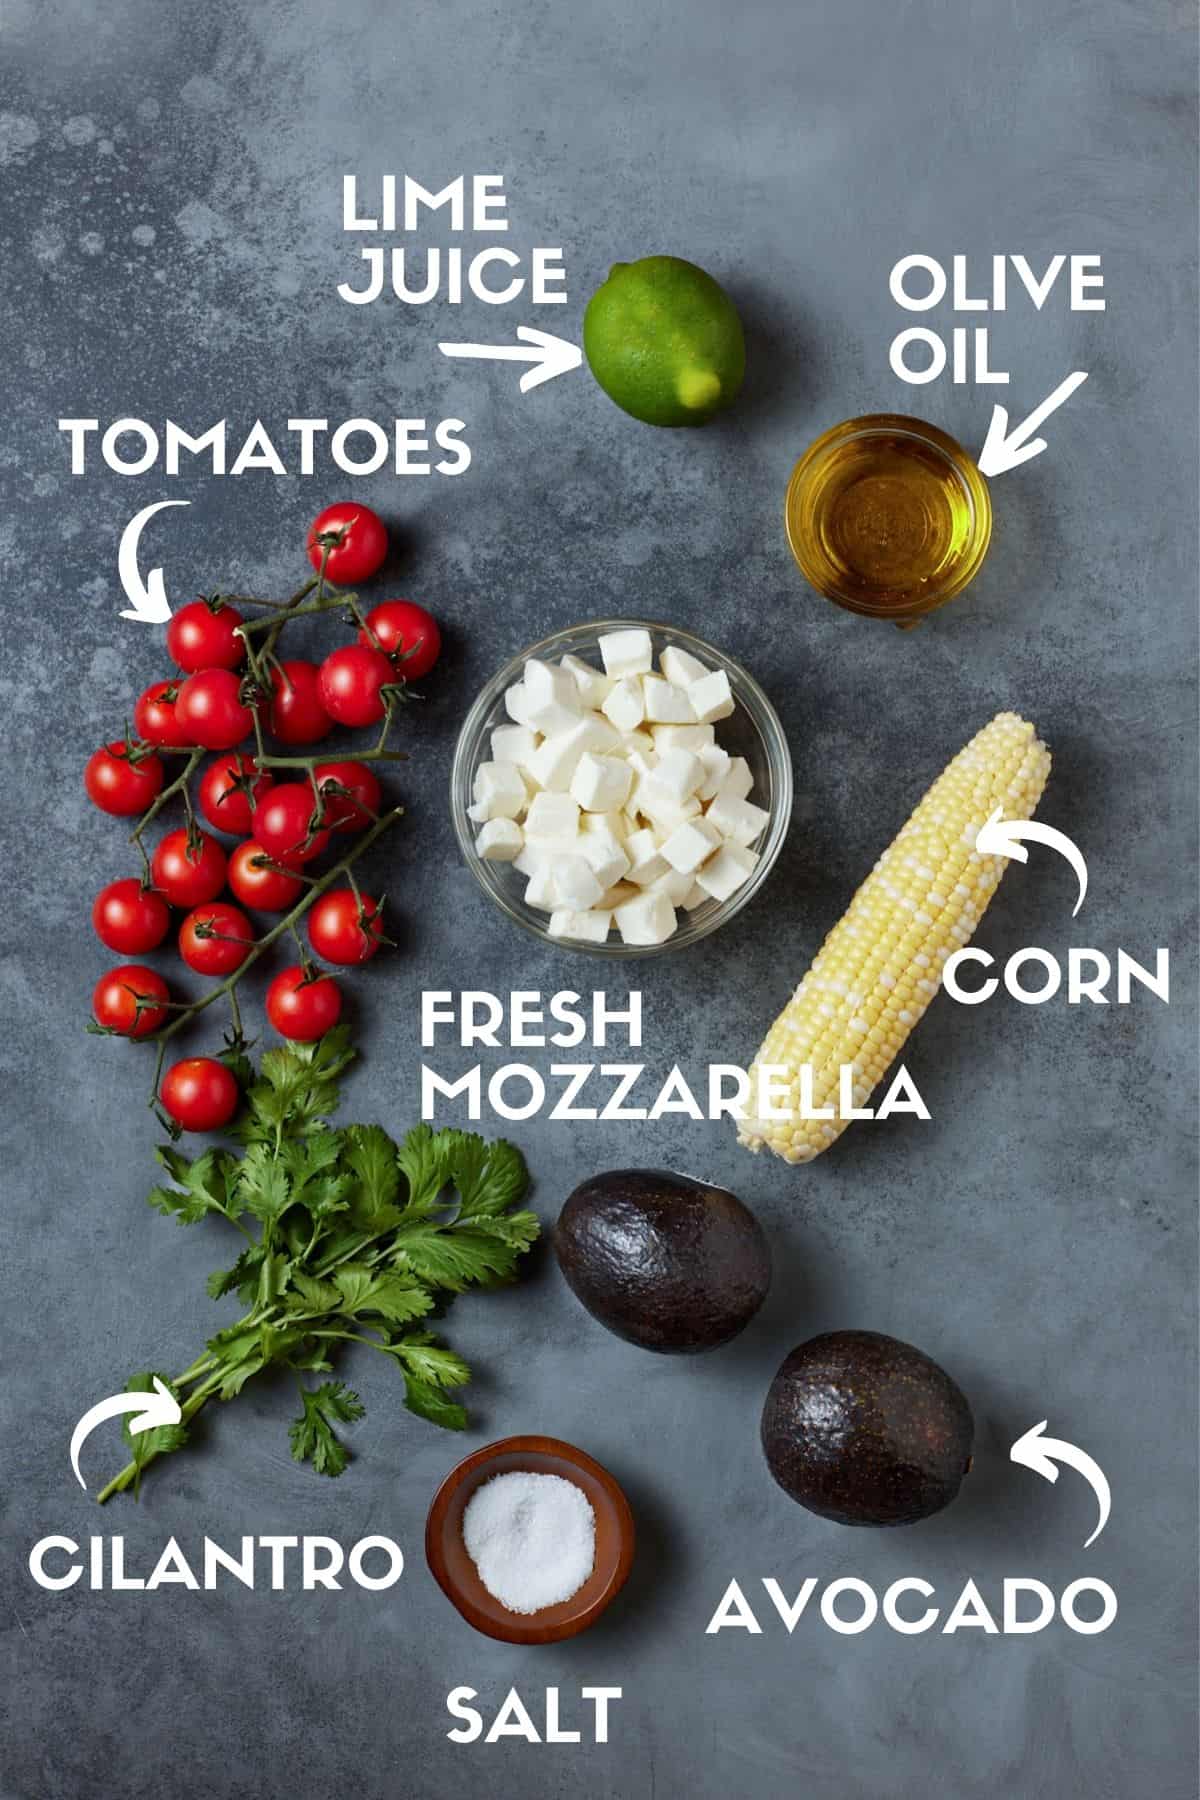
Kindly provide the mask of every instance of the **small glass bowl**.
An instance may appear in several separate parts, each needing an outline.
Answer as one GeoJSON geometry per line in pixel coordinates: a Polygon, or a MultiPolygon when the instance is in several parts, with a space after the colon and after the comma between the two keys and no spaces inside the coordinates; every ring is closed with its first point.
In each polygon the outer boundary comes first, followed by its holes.
{"type": "Polygon", "coordinates": [[[451,806],[455,832],[464,858],[482,888],[506,916],[548,945],[605,957],[640,958],[692,945],[724,925],[758,893],[779,855],[790,823],[793,789],[791,756],[781,723],[759,684],[738,664],[714,646],[675,626],[639,620],[617,619],[585,622],[558,632],[521,651],[484,686],[465,720],[456,747],[451,778],[451,806]],[[549,916],[525,904],[525,879],[509,864],[480,859],[473,846],[477,828],[468,816],[476,768],[489,758],[489,735],[495,727],[510,722],[503,703],[506,690],[521,679],[525,662],[532,658],[555,663],[569,654],[603,667],[597,643],[603,634],[641,628],[651,633],[656,661],[665,647],[678,647],[727,674],[736,706],[734,714],[716,725],[718,742],[733,755],[745,756],[755,782],[749,798],[771,815],[763,838],[754,846],[760,858],[750,878],[725,901],[710,900],[692,912],[679,914],[680,922],[673,936],[660,945],[626,945],[614,932],[603,945],[550,936],[549,916]]]}

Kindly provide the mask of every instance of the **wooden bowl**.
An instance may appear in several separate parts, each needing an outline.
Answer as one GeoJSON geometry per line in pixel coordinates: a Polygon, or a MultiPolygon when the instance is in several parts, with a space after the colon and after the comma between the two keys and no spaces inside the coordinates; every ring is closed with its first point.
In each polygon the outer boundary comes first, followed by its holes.
{"type": "Polygon", "coordinates": [[[436,1493],[427,1518],[425,1544],[428,1566],[444,1592],[468,1623],[489,1637],[516,1644],[539,1644],[559,1641],[582,1632],[595,1622],[625,1584],[633,1561],[636,1531],[629,1503],[613,1477],[586,1453],[563,1441],[539,1436],[512,1436],[479,1449],[451,1470],[436,1493]],[[573,1482],[586,1494],[595,1514],[595,1559],[592,1573],[573,1597],[529,1615],[513,1613],[487,1591],[465,1546],[462,1529],[463,1512],[476,1489],[491,1477],[512,1471],[556,1475],[573,1482]]]}

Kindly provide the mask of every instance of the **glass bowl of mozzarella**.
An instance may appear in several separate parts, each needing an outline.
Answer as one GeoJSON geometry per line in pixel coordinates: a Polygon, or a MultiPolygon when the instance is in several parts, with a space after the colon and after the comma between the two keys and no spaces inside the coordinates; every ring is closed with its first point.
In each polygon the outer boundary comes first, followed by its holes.
{"type": "Polygon", "coordinates": [[[577,624],[526,648],[485,685],[464,722],[455,751],[451,783],[452,816],[461,851],[477,882],[510,919],[548,943],[601,956],[642,957],[687,946],[711,934],[749,903],[766,880],[787,836],[794,794],[791,758],[780,720],[755,678],[721,650],[677,626],[618,618],[577,624]]]}

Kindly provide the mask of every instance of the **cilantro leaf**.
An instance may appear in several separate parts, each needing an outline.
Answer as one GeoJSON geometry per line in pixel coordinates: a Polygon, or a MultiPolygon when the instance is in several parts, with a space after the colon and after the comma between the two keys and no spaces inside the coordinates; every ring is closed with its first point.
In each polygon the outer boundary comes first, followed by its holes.
{"type": "Polygon", "coordinates": [[[460,1404],[449,1400],[440,1389],[404,1370],[405,1394],[405,1406],[414,1414],[446,1429],[463,1430],[468,1423],[466,1409],[460,1404]]]}
{"type": "Polygon", "coordinates": [[[351,1125],[342,1133],[345,1144],[344,1160],[356,1183],[352,1210],[355,1223],[375,1235],[387,1229],[398,1221],[400,1215],[394,1204],[400,1185],[396,1148],[388,1135],[379,1125],[351,1125]]]}
{"type": "Polygon", "coordinates": [[[400,1323],[421,1317],[432,1310],[433,1300],[421,1285],[402,1274],[388,1272],[377,1274],[364,1265],[348,1264],[337,1270],[334,1280],[341,1298],[338,1310],[351,1317],[366,1313],[376,1313],[392,1322],[400,1323]]]}
{"type": "Polygon", "coordinates": [[[175,1216],[179,1224],[193,1224],[213,1211],[227,1216],[227,1160],[226,1153],[208,1149],[192,1162],[170,1147],[165,1145],[159,1147],[156,1153],[158,1159],[178,1185],[174,1189],[156,1185],[148,1196],[148,1203],[166,1216],[175,1216]]]}
{"type": "Polygon", "coordinates": [[[470,1368],[461,1357],[435,1341],[430,1333],[416,1332],[395,1340],[388,1347],[416,1378],[437,1386],[456,1388],[467,1384],[471,1377],[470,1368]]]}
{"type": "MultiPolygon", "coordinates": [[[[122,1436],[129,1447],[134,1473],[133,1483],[135,1495],[139,1492],[142,1469],[152,1458],[179,1449],[187,1442],[188,1432],[183,1423],[159,1425],[137,1434],[130,1433],[130,1424],[138,1415],[130,1413],[123,1415],[121,1424],[122,1436]]],[[[136,1393],[155,1393],[156,1371],[143,1371],[129,1378],[125,1384],[125,1391],[136,1393]]],[[[161,1375],[156,1375],[179,1401],[180,1395],[174,1385],[161,1375]]]]}
{"type": "Polygon", "coordinates": [[[405,1207],[405,1214],[424,1213],[433,1208],[447,1180],[444,1163],[445,1140],[449,1134],[445,1132],[435,1134],[427,1123],[422,1123],[409,1131],[395,1153],[396,1161],[408,1184],[408,1194],[405,1207]]]}
{"type": "Polygon", "coordinates": [[[443,1160],[447,1175],[459,1192],[462,1214],[483,1215],[501,1213],[522,1199],[528,1187],[528,1177],[524,1160],[514,1146],[504,1140],[489,1143],[478,1135],[451,1130],[441,1134],[445,1140],[443,1160]]]}
{"type": "Polygon", "coordinates": [[[310,1460],[316,1472],[331,1477],[342,1475],[349,1461],[349,1454],[333,1430],[334,1423],[350,1423],[362,1418],[365,1410],[356,1394],[339,1382],[327,1382],[315,1389],[301,1387],[302,1413],[288,1428],[292,1457],[298,1461],[310,1460]]]}
{"type": "Polygon", "coordinates": [[[234,1189],[239,1207],[251,1213],[266,1225],[274,1224],[290,1204],[291,1186],[287,1171],[264,1142],[250,1144],[243,1156],[234,1189]]]}

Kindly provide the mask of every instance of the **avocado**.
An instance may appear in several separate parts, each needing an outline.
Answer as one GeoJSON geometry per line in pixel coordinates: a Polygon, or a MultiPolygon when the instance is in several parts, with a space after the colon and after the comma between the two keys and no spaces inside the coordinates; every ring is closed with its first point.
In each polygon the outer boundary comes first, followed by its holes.
{"type": "Polygon", "coordinates": [[[715,1348],[739,1333],[758,1310],[770,1287],[770,1252],[761,1226],[744,1204],[728,1191],[672,1173],[620,1169],[595,1176],[576,1187],[563,1206],[554,1233],[555,1252],[564,1277],[581,1303],[607,1329],[642,1348],[663,1353],[694,1353],[715,1348]]]}
{"type": "Polygon", "coordinates": [[[970,1466],[974,1427],[970,1405],[954,1381],[937,1363],[911,1345],[877,1332],[850,1330],[822,1334],[795,1348],[782,1364],[768,1391],[761,1424],[762,1444],[772,1475],[792,1498],[813,1512],[846,1525],[883,1526],[911,1523],[940,1511],[954,1499],[970,1466]]]}

